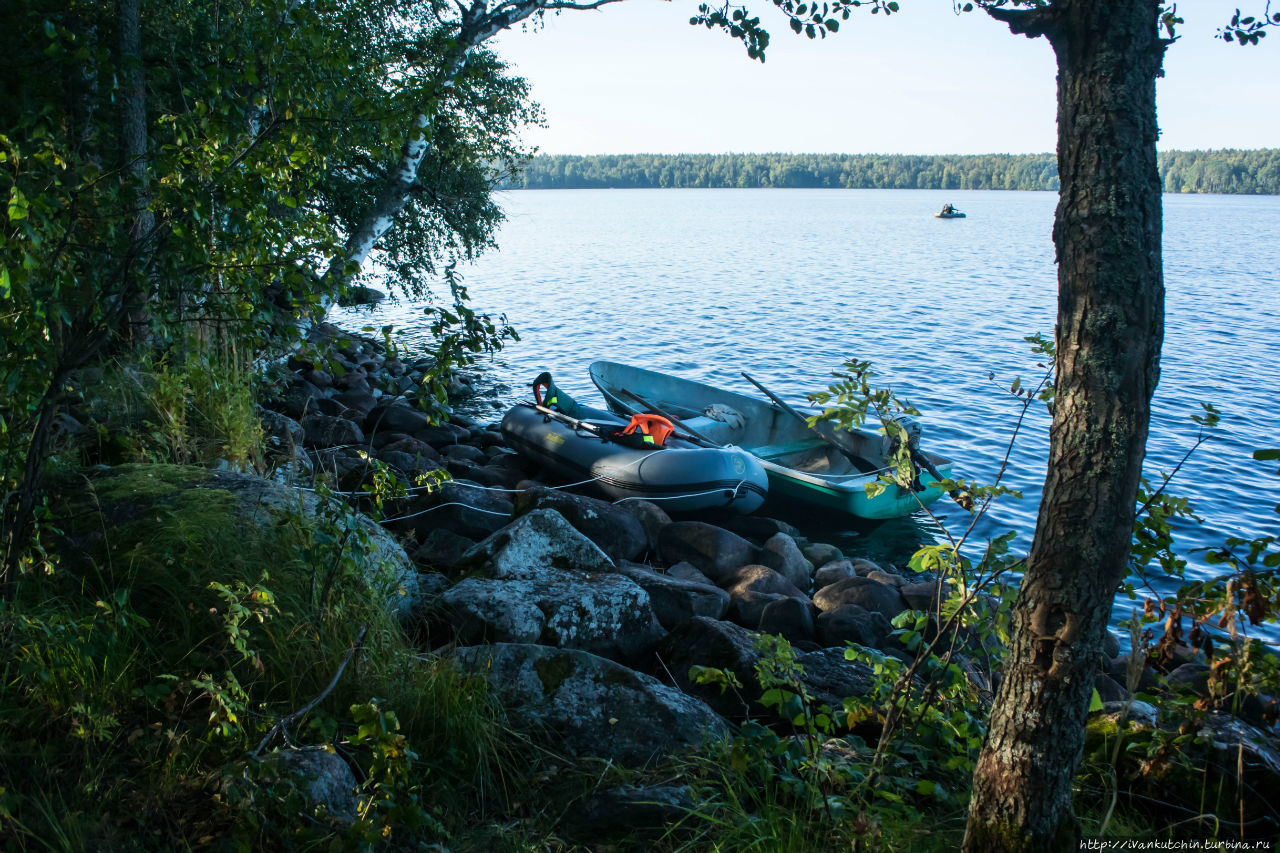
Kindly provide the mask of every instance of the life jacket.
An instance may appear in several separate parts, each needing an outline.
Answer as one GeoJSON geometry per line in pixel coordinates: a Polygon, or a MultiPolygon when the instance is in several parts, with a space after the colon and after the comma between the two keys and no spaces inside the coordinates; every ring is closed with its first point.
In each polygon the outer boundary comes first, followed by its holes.
{"type": "Polygon", "coordinates": [[[618,435],[619,439],[626,444],[645,447],[662,447],[669,436],[675,432],[675,428],[671,421],[662,415],[643,413],[632,414],[630,422],[618,435]]]}
{"type": "Polygon", "coordinates": [[[542,406],[559,411],[562,410],[559,399],[560,393],[549,372],[543,372],[531,383],[534,397],[536,404],[542,406]]]}

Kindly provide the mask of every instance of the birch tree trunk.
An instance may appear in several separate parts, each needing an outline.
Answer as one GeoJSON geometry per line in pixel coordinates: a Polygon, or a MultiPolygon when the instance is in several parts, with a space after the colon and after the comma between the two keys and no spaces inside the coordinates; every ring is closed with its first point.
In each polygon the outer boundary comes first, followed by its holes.
{"type": "Polygon", "coordinates": [[[1081,756],[1087,711],[1115,592],[1125,575],[1163,331],[1163,287],[1161,257],[1161,189],[1157,170],[1155,84],[1166,44],[1159,37],[1157,0],[1062,0],[1036,12],[989,11],[1019,34],[1047,36],[1058,58],[1058,156],[1061,187],[1053,234],[1058,263],[1057,386],[1051,433],[1049,469],[1029,560],[1013,611],[1013,637],[975,774],[964,848],[967,852],[1074,850],[1078,831],[1072,813],[1072,781],[1081,756]]]}

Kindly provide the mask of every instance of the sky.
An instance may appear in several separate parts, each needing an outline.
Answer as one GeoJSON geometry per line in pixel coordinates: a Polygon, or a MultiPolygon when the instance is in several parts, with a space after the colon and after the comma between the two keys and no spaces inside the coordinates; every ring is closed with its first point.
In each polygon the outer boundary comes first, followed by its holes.
{"type": "MultiPolygon", "coordinates": [[[[948,0],[901,0],[902,11],[887,18],[861,10],[824,41],[793,35],[771,2],[756,0],[754,11],[773,36],[764,65],[748,59],[743,46],[722,32],[688,25],[697,0],[628,0],[593,11],[575,11],[548,18],[543,26],[503,33],[490,44],[532,87],[533,98],[545,109],[546,127],[527,130],[524,141],[549,154],[781,152],[802,153],[1043,153],[1055,149],[1055,62],[1048,42],[1011,35],[1005,26],[978,12],[956,15],[948,0]]],[[[1213,38],[1237,6],[1264,5],[1265,0],[1184,0],[1177,10],[1188,21],[1168,53],[1157,93],[1161,150],[1280,147],[1280,30],[1273,30],[1260,46],[1244,48],[1213,38]]]]}

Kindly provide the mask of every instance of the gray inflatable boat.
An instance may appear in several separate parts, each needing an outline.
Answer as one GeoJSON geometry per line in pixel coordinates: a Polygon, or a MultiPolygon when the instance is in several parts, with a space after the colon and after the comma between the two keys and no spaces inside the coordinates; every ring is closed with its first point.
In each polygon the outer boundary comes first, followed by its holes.
{"type": "Polygon", "coordinates": [[[506,413],[500,428],[509,446],[550,471],[613,501],[642,499],[652,501],[667,511],[684,512],[726,508],[746,514],[760,507],[767,494],[768,475],[755,457],[737,448],[708,446],[681,430],[684,420],[673,423],[653,414],[639,413],[630,420],[608,412],[582,406],[554,387],[547,374],[545,402],[535,382],[535,403],[520,402],[506,413]]]}

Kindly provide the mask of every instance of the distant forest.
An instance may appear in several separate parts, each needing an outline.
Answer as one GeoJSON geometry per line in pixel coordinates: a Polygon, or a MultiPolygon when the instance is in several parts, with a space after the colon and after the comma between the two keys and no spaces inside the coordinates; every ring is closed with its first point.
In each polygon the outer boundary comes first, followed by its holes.
{"type": "MultiPolygon", "coordinates": [[[[757,154],[637,155],[540,155],[531,159],[508,187],[535,189],[614,188],[824,188],[1057,190],[1059,186],[1055,155],[924,155],[757,154]]],[[[1160,171],[1165,192],[1177,193],[1280,194],[1280,149],[1228,150],[1160,152],[1160,171]]]]}

